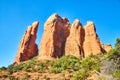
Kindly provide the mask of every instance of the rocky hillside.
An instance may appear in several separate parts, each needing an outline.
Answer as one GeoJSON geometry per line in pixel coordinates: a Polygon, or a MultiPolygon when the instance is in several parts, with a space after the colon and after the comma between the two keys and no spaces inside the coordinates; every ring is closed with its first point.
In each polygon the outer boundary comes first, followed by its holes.
{"type": "Polygon", "coordinates": [[[22,39],[21,39],[20,43],[14,63],[10,65],[7,67],[1,67],[0,70],[0,80],[120,80],[120,38],[116,39],[115,47],[113,49],[110,44],[104,45],[100,40],[96,32],[96,28],[94,23],[91,21],[87,21],[87,23],[84,27],[78,19],[74,19],[76,20],[71,24],[70,24],[68,19],[60,17],[58,14],[52,14],[47,20],[44,25],[44,32],[41,41],[40,45],[40,49],[39,49],[37,44],[36,44],[38,25],[39,27],[39,23],[38,21],[34,22],[31,26],[28,26],[28,28],[25,32],[22,39]]]}
{"type": "Polygon", "coordinates": [[[31,25],[33,26],[29,26],[24,35],[20,43],[16,57],[14,63],[17,63],[31,59],[33,57],[38,55],[38,58],[41,59],[54,59],[62,57],[64,55],[72,55],[78,57],[87,57],[91,55],[95,55],[100,54],[107,52],[111,49],[111,45],[109,44],[108,43],[105,47],[104,45],[100,40],[96,32],[95,24],[91,21],[87,21],[87,24],[84,26],[82,26],[82,25],[78,19],[77,19],[72,23],[74,24],[70,24],[68,19],[66,18],[62,18],[57,14],[52,14],[47,20],[44,25],[44,31],[40,45],[40,49],[38,53],[38,48],[36,42],[35,44],[36,38],[36,36],[39,23],[37,22],[35,22],[31,25]],[[39,52],[39,56],[38,54],[39,52]]]}
{"type": "Polygon", "coordinates": [[[7,67],[1,67],[0,70],[0,80],[120,80],[120,38],[116,40],[115,48],[106,53],[97,55],[93,55],[88,57],[83,58],[81,57],[79,58],[72,55],[63,56],[60,58],[59,58],[52,60],[39,60],[38,56],[26,61],[22,62],[21,62],[18,64],[10,65],[7,67]]]}

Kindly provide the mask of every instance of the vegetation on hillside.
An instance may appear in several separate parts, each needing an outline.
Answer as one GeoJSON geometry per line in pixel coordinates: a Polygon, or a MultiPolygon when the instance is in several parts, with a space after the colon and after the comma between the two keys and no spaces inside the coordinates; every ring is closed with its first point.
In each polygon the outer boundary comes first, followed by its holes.
{"type": "Polygon", "coordinates": [[[113,77],[118,78],[116,79],[120,80],[120,38],[118,38],[116,39],[115,48],[108,52],[107,55],[107,59],[109,59],[109,61],[113,61],[115,69],[114,67],[114,70],[113,77]]]}
{"type": "Polygon", "coordinates": [[[114,49],[111,50],[107,53],[99,55],[94,56],[90,56],[82,59],[83,58],[78,58],[70,55],[61,57],[61,58],[55,61],[45,60],[47,61],[39,61],[36,56],[32,59],[24,62],[22,62],[19,64],[11,65],[7,67],[1,67],[0,70],[0,79],[13,80],[42,80],[40,79],[49,80],[54,80],[52,79],[61,80],[87,80],[92,79],[94,78],[94,80],[120,80],[120,40],[119,37],[116,41],[114,49]],[[53,77],[53,76],[57,76],[58,77],[53,77]],[[93,77],[95,76],[95,78],[93,77]]]}

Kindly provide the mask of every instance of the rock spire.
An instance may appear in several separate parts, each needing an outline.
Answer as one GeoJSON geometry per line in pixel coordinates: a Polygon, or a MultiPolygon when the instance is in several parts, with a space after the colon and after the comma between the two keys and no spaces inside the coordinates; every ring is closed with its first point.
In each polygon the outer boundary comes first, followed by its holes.
{"type": "Polygon", "coordinates": [[[33,57],[38,55],[38,47],[36,43],[35,44],[37,33],[39,22],[35,21],[37,22],[35,22],[30,26],[28,26],[28,28],[25,32],[19,46],[18,50],[14,63],[20,63],[20,62],[28,60],[33,57]]]}

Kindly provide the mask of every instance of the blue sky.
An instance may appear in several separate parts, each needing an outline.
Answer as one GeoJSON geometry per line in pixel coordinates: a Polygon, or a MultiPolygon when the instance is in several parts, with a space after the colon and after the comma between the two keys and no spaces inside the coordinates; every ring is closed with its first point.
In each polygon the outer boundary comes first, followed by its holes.
{"type": "Polygon", "coordinates": [[[120,0],[0,0],[0,43],[0,66],[7,66],[13,63],[13,62],[15,58],[18,47],[21,39],[24,33],[27,28],[27,26],[31,25],[33,21],[38,21],[40,22],[39,29],[37,35],[37,41],[36,41],[39,46],[41,38],[43,31],[43,27],[44,23],[50,15],[54,13],[58,13],[61,17],[67,17],[71,24],[74,20],[74,19],[78,18],[83,25],[85,25],[87,21],[87,20],[91,20],[95,23],[97,31],[97,35],[98,34],[101,41],[106,44],[107,43],[111,43],[113,46],[115,42],[115,38],[120,37],[120,0]]]}

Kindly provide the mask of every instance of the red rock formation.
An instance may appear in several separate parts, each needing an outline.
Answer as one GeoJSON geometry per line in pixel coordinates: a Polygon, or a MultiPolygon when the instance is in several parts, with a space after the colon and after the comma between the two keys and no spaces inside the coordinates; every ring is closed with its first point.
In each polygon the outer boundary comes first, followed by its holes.
{"type": "Polygon", "coordinates": [[[86,57],[90,55],[96,55],[102,53],[102,50],[101,43],[99,39],[97,34],[96,33],[96,29],[93,22],[89,21],[88,21],[86,26],[84,27],[85,31],[85,39],[83,45],[84,53],[85,57],[86,57]]]}
{"type": "Polygon", "coordinates": [[[83,45],[84,35],[84,31],[81,24],[77,18],[73,23],[70,30],[70,33],[66,41],[65,48],[65,55],[73,55],[77,57],[83,56],[82,53],[83,55],[82,43],[83,45]]]}
{"type": "Polygon", "coordinates": [[[80,20],[75,20],[73,24],[71,26],[69,23],[67,18],[62,18],[56,14],[53,14],[53,15],[49,17],[49,18],[46,22],[44,26],[44,34],[43,34],[40,46],[40,57],[49,58],[52,57],[52,58],[61,57],[63,54],[68,55],[73,55],[78,57],[82,56],[80,57],[86,57],[90,55],[97,55],[97,54],[105,52],[104,48],[104,44],[101,43],[96,32],[95,26],[93,22],[89,21],[88,21],[86,26],[83,28],[80,22],[78,21],[80,20]]]}
{"type": "Polygon", "coordinates": [[[106,44],[105,47],[105,51],[108,52],[112,49],[112,48],[111,44],[106,44]]]}
{"type": "Polygon", "coordinates": [[[16,57],[14,63],[20,63],[20,62],[28,60],[33,57],[38,55],[38,47],[36,43],[35,43],[37,31],[38,29],[38,24],[40,23],[37,22],[35,22],[31,25],[33,26],[29,26],[22,39],[20,43],[16,57]]]}
{"type": "MultiPolygon", "coordinates": [[[[104,45],[99,39],[98,35],[97,35],[95,26],[93,22],[89,20],[84,28],[78,19],[75,20],[72,25],[69,22],[67,18],[61,18],[58,14],[54,14],[50,16],[44,25],[44,31],[40,45],[39,59],[50,59],[48,60],[54,59],[55,61],[55,58],[60,57],[64,55],[73,55],[77,57],[86,57],[92,55],[96,55],[102,53],[107,52],[112,48],[110,44],[109,44],[105,46],[104,45]]],[[[33,26],[29,26],[22,39],[20,43],[16,57],[14,63],[19,63],[23,61],[25,61],[33,57],[38,55],[38,47],[36,43],[35,43],[38,26],[39,23],[37,22],[35,22],[31,25],[33,26]]]]}
{"type": "Polygon", "coordinates": [[[53,14],[53,15],[49,17],[44,26],[44,31],[40,45],[40,57],[46,57],[44,56],[49,57],[55,57],[53,58],[57,57],[61,57],[64,53],[64,49],[66,38],[69,34],[69,24],[67,18],[62,19],[61,17],[56,14],[53,14]]]}

